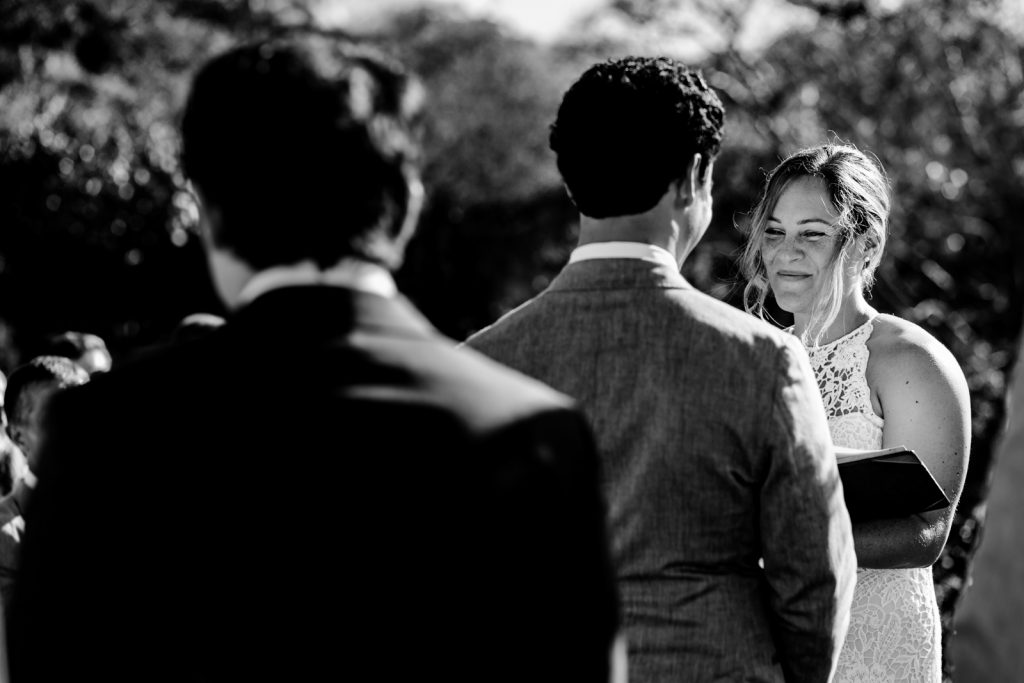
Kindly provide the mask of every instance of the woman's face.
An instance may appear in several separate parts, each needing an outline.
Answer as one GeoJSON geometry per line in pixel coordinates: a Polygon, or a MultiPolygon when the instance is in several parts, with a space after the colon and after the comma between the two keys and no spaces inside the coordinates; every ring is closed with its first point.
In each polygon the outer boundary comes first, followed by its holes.
{"type": "Polygon", "coordinates": [[[780,196],[766,224],[761,250],[770,286],[778,304],[782,309],[795,315],[810,314],[820,288],[829,286],[832,259],[838,244],[838,214],[828,195],[825,181],[816,177],[803,177],[791,181],[780,196]]]}

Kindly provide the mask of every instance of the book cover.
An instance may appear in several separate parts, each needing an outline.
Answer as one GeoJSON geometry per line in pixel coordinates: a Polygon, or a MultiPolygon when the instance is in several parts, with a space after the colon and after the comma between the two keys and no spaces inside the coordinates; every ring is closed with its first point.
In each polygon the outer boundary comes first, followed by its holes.
{"type": "Polygon", "coordinates": [[[945,508],[951,503],[927,468],[914,451],[903,447],[898,447],[872,451],[866,451],[837,447],[835,450],[846,503],[851,519],[855,521],[906,516],[912,514],[945,508]]]}

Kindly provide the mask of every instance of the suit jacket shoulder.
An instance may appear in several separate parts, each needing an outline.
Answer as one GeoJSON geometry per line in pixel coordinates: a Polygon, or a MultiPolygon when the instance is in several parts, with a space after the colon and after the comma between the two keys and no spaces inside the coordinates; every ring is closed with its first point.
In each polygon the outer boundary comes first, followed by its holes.
{"type": "Polygon", "coordinates": [[[495,661],[509,661],[537,634],[536,615],[546,609],[547,627],[579,636],[544,654],[553,667],[521,666],[554,670],[580,647],[603,670],[617,616],[614,586],[610,579],[593,447],[585,422],[565,396],[469,350],[458,350],[403,303],[344,292],[300,291],[268,294],[206,338],[150,354],[56,397],[48,413],[39,484],[26,513],[22,582],[11,609],[11,666],[19,681],[63,680],[82,670],[102,669],[107,680],[180,680],[184,678],[270,680],[314,677],[402,657],[387,666],[405,677],[443,647],[440,637],[459,632],[464,650],[450,680],[467,681],[495,661]]]}
{"type": "MultiPolygon", "coordinates": [[[[499,319],[469,336],[464,344],[513,367],[524,369],[518,361],[528,353],[533,355],[536,350],[525,351],[531,338],[542,337],[552,345],[559,344],[549,333],[554,327],[564,329],[566,314],[571,317],[575,335],[591,338],[598,345],[615,333],[613,328],[626,319],[630,321],[652,321],[654,328],[649,337],[668,341],[679,338],[680,329],[707,341],[708,348],[746,349],[762,360],[772,355],[806,354],[799,342],[790,334],[730,305],[691,287],[681,288],[643,288],[614,291],[566,291],[550,288],[503,315],[499,319]]],[[[764,362],[750,363],[747,370],[757,373],[764,362]]],[[[574,338],[567,343],[575,348],[579,340],[574,338]]]]}

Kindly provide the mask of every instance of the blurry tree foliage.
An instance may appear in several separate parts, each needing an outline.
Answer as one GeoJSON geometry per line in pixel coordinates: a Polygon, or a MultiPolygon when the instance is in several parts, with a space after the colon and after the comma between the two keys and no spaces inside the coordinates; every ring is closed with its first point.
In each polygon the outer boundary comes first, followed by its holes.
{"type": "Polygon", "coordinates": [[[226,39],[214,29],[174,13],[173,8],[157,2],[36,2],[0,2],[0,215],[4,224],[0,236],[0,316],[15,330],[20,349],[9,350],[2,369],[8,370],[39,334],[71,328],[99,332],[116,351],[148,339],[148,327],[172,325],[171,318],[187,313],[190,303],[209,305],[208,284],[201,278],[202,255],[189,231],[191,203],[178,168],[176,114],[197,55],[207,54],[226,39]]]}
{"type": "Polygon", "coordinates": [[[197,309],[219,311],[196,236],[196,210],[178,165],[178,113],[186,95],[190,74],[205,58],[238,40],[312,22],[309,3],[298,0],[231,1],[197,0],[5,0],[0,3],[0,243],[0,328],[13,332],[14,345],[0,349],[0,369],[9,371],[43,334],[73,328],[100,333],[116,354],[159,341],[182,316],[197,309]]]}
{"type": "Polygon", "coordinates": [[[440,329],[459,339],[538,291],[565,261],[573,245],[575,213],[563,189],[547,146],[549,122],[553,121],[562,94],[576,76],[574,65],[555,59],[552,51],[487,20],[469,19],[452,9],[424,8],[396,15],[383,39],[424,79],[430,97],[426,133],[427,164],[424,171],[429,203],[399,279],[401,285],[440,329]]]}

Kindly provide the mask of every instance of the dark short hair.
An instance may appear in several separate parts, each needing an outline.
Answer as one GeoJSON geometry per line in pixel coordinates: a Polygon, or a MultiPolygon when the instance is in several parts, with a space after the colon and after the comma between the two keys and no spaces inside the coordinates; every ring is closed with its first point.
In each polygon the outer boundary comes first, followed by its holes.
{"type": "Polygon", "coordinates": [[[67,357],[48,355],[35,357],[27,363],[17,367],[9,376],[4,395],[4,410],[11,424],[17,424],[23,421],[25,396],[31,387],[41,384],[54,384],[60,389],[83,384],[89,381],[89,374],[74,361],[67,357]]]}
{"type": "Polygon", "coordinates": [[[593,65],[566,92],[551,130],[550,147],[556,154],[559,171],[580,213],[595,218],[640,214],[652,208],[664,195],[671,183],[683,177],[694,154],[702,154],[701,177],[720,149],[725,111],[718,97],[699,73],[670,58],[629,57],[593,65]]]}
{"type": "Polygon", "coordinates": [[[324,36],[300,35],[278,38],[238,47],[208,62],[196,76],[182,119],[183,168],[205,199],[218,207],[224,220],[213,240],[256,269],[311,259],[323,268],[346,256],[355,255],[392,265],[391,240],[406,220],[411,182],[418,182],[419,146],[415,132],[422,92],[417,81],[397,63],[368,48],[358,48],[324,36]]]}

